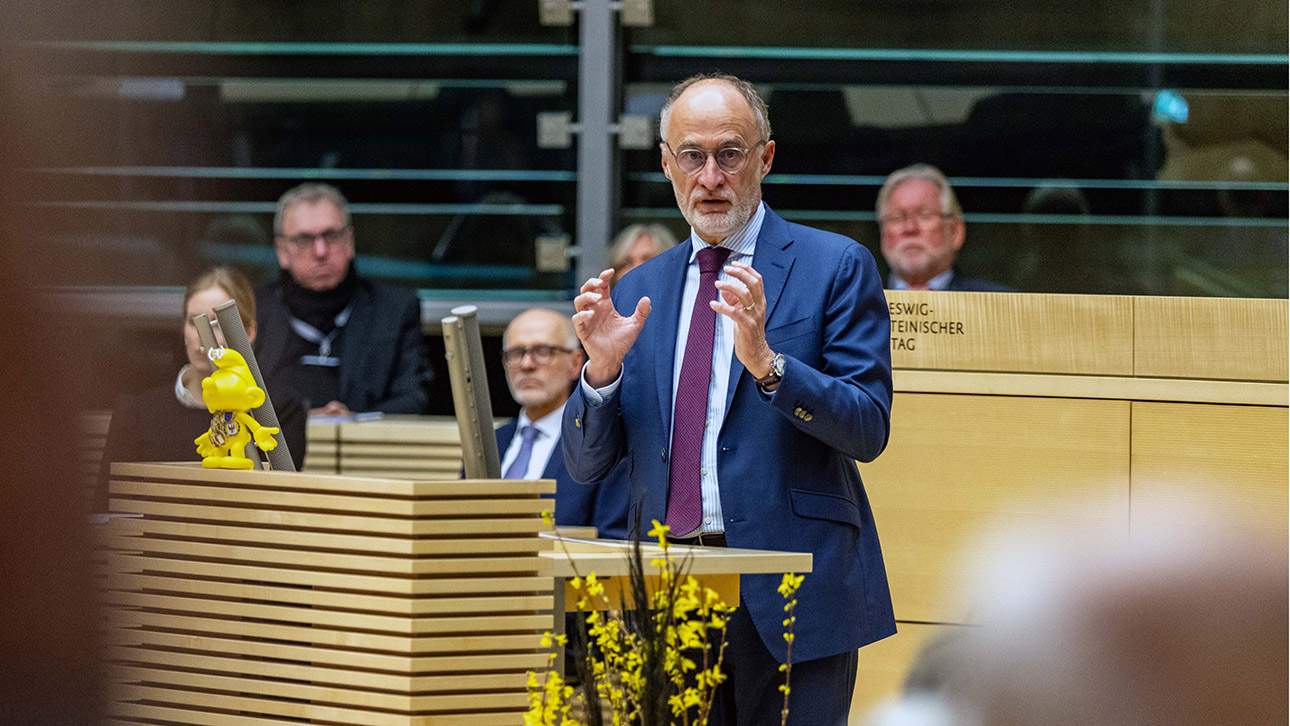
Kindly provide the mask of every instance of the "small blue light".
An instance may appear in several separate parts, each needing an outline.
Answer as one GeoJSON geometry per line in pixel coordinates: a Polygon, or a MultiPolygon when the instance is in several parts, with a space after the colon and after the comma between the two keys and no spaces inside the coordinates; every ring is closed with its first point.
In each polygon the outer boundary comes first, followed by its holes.
{"type": "Polygon", "coordinates": [[[1152,116],[1154,121],[1158,123],[1184,123],[1188,121],[1189,109],[1186,100],[1175,91],[1167,90],[1161,90],[1156,96],[1152,108],[1152,116]]]}

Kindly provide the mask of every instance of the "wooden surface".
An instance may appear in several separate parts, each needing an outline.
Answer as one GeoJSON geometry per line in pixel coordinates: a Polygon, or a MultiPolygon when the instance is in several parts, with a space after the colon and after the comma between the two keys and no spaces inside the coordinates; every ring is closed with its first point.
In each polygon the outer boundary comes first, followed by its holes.
{"type": "Polygon", "coordinates": [[[306,460],[306,471],[404,479],[457,479],[461,471],[461,446],[455,418],[447,416],[389,416],[376,420],[356,422],[311,421],[309,425],[309,454],[306,460]]]}
{"type": "Polygon", "coordinates": [[[885,291],[892,320],[892,361],[896,368],[1046,373],[1074,373],[1114,376],[1133,375],[1133,297],[1107,296],[892,291],[885,291]]]}
{"type": "MultiPolygon", "coordinates": [[[[684,563],[684,572],[696,579],[700,586],[714,590],[726,604],[734,606],[740,602],[739,574],[794,573],[810,573],[812,566],[812,554],[806,553],[670,545],[668,553],[678,563],[684,563]]],[[[620,609],[633,606],[628,579],[632,546],[629,542],[563,537],[556,547],[541,554],[552,562],[555,576],[561,578],[584,577],[593,573],[605,583],[605,592],[609,602],[598,600],[592,603],[592,609],[620,609]]],[[[662,558],[666,555],[658,544],[643,543],[641,548],[648,588],[658,587],[658,568],[649,565],[653,560],[662,558]]],[[[577,601],[584,593],[565,583],[565,609],[570,612],[578,611],[577,601]]]]}
{"type": "Polygon", "coordinates": [[[880,698],[895,694],[924,634],[945,626],[922,623],[966,623],[970,615],[945,596],[955,583],[974,579],[963,559],[967,545],[999,523],[1034,534],[1097,513],[1090,524],[1129,537],[1134,529],[1187,503],[1264,533],[1286,538],[1287,515],[1287,301],[890,292],[887,299],[913,320],[905,306],[927,303],[931,310],[921,319],[963,322],[964,335],[924,335],[912,351],[893,348],[895,396],[890,444],[878,461],[860,466],[883,546],[901,634],[861,650],[852,724],[880,698]],[[995,329],[972,339],[977,324],[995,329]]]}
{"type": "Polygon", "coordinates": [[[1155,297],[1135,297],[1135,375],[1201,379],[1267,381],[1286,382],[1288,365],[1287,300],[1155,297]]]}
{"type": "Polygon", "coordinates": [[[1162,515],[1190,503],[1202,502],[1205,509],[1235,525],[1279,532],[1284,536],[1288,525],[1287,489],[1290,416],[1286,407],[1163,404],[1134,402],[1132,414],[1132,475],[1134,520],[1162,515]]]}
{"type": "Polygon", "coordinates": [[[1114,401],[921,394],[897,394],[892,409],[892,427],[889,448],[873,463],[859,465],[880,534],[897,620],[928,622],[966,622],[967,615],[946,600],[946,588],[961,570],[960,552],[987,525],[1004,522],[1038,532],[1082,510],[1084,501],[1116,502],[1127,524],[1129,489],[1129,402],[1114,401]],[[1014,518],[1036,510],[1043,514],[1023,521],[1014,518]]]}
{"type": "Polygon", "coordinates": [[[110,549],[103,570],[113,723],[282,724],[304,721],[381,726],[440,724],[520,726],[525,705],[526,670],[546,665],[540,636],[551,627],[555,602],[551,559],[542,556],[553,543],[538,536],[553,481],[439,481],[344,477],[306,473],[221,471],[189,465],[123,464],[112,467],[111,518],[102,539],[110,549]]]}
{"type": "MultiPolygon", "coordinates": [[[[688,560],[688,571],[692,574],[721,574],[810,573],[812,565],[812,554],[806,553],[670,545],[669,551],[675,560],[688,560]]],[[[579,573],[584,576],[593,572],[600,576],[620,576],[628,574],[628,557],[632,547],[631,543],[612,540],[567,539],[563,545],[542,553],[543,557],[552,561],[555,577],[572,577],[579,573]]],[[[656,544],[642,543],[642,556],[647,566],[652,559],[663,557],[663,550],[656,544]]]]}
{"type": "Polygon", "coordinates": [[[892,372],[895,391],[918,393],[948,393],[973,395],[1034,396],[1053,398],[1081,398],[1286,406],[1290,388],[1285,383],[1157,378],[951,371],[903,369],[892,372]]]}

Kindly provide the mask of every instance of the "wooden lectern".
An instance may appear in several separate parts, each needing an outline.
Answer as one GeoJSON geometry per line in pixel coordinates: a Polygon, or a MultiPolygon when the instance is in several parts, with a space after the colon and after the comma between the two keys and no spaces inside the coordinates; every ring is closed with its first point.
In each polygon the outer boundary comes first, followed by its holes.
{"type": "Polygon", "coordinates": [[[297,722],[383,726],[499,726],[523,722],[526,671],[547,666],[539,638],[551,628],[552,564],[539,554],[552,545],[538,536],[553,481],[403,481],[273,472],[210,470],[190,465],[114,464],[110,488],[112,512],[144,515],[114,518],[109,525],[109,586],[105,596],[113,617],[109,658],[113,693],[108,712],[114,723],[154,722],[240,726],[297,722]]]}
{"type": "MultiPolygon", "coordinates": [[[[547,668],[549,651],[539,646],[542,634],[563,623],[563,582],[573,571],[611,575],[625,571],[625,543],[577,540],[568,551],[538,534],[547,528],[540,513],[552,507],[553,480],[416,481],[267,471],[212,470],[184,464],[114,464],[110,486],[112,518],[107,525],[105,604],[109,611],[110,724],[269,726],[303,722],[336,726],[520,726],[526,706],[526,673],[547,668]]],[[[694,549],[695,574],[725,582],[727,602],[737,602],[737,572],[809,571],[811,555],[694,549]]]]}

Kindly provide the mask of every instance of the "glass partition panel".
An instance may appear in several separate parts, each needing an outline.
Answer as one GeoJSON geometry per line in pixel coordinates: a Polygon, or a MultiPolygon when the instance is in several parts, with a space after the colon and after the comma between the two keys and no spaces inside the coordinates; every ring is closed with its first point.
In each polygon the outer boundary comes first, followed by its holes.
{"type": "MultiPolygon", "coordinates": [[[[839,231],[869,246],[884,269],[874,208],[885,175],[913,163],[932,163],[947,174],[965,211],[968,234],[960,260],[963,269],[1023,291],[1285,297],[1287,286],[1287,66],[1285,24],[1238,33],[1237,13],[1258,11],[1236,2],[1221,13],[1227,25],[1185,3],[1125,4],[1119,8],[1151,27],[1109,25],[1095,12],[1079,17],[1060,9],[1010,5],[1028,27],[1006,47],[996,47],[956,10],[919,5],[921,15],[868,5],[864,13],[812,4],[789,9],[758,2],[745,19],[719,38],[696,32],[703,22],[673,18],[664,1],[655,27],[631,31],[624,103],[629,112],[656,115],[673,81],[718,69],[752,80],[769,103],[777,156],[764,185],[765,200],[787,219],[839,231]],[[915,17],[935,18],[961,31],[952,40],[937,29],[923,35],[915,17]],[[1068,32],[1033,36],[1033,28],[1066,23],[1068,32]],[[1179,18],[1195,10],[1198,24],[1175,27],[1179,18]],[[802,14],[803,24],[774,19],[789,11],[802,14]],[[1199,23],[1207,18],[1218,24],[1212,38],[1199,23]],[[817,35],[809,32],[822,18],[833,18],[817,35]]],[[[658,152],[625,152],[624,221],[667,220],[686,233],[659,167],[658,152]]]]}

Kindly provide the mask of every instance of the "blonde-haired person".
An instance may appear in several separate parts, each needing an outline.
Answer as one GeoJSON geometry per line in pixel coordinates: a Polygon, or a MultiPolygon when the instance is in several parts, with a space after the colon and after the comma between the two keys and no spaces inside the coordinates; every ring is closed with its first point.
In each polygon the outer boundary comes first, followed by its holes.
{"type": "Polygon", "coordinates": [[[678,240],[663,224],[634,224],[624,228],[615,238],[609,251],[609,267],[615,271],[611,284],[616,284],[621,277],[629,271],[676,245],[678,240]]]}
{"type": "MultiPolygon", "coordinates": [[[[136,395],[123,395],[118,398],[112,417],[94,506],[96,511],[107,511],[107,469],[112,462],[147,461],[199,461],[193,439],[209,426],[210,415],[202,399],[201,381],[212,372],[213,365],[201,350],[193,316],[204,313],[212,320],[217,339],[224,343],[212,308],[231,299],[237,303],[239,316],[252,343],[257,335],[255,300],[252,286],[245,276],[232,268],[218,267],[203,272],[187,286],[183,300],[182,334],[187,361],[174,380],[136,395]]],[[[270,391],[282,432],[297,467],[301,467],[304,461],[306,414],[299,398],[270,391]]]]}

